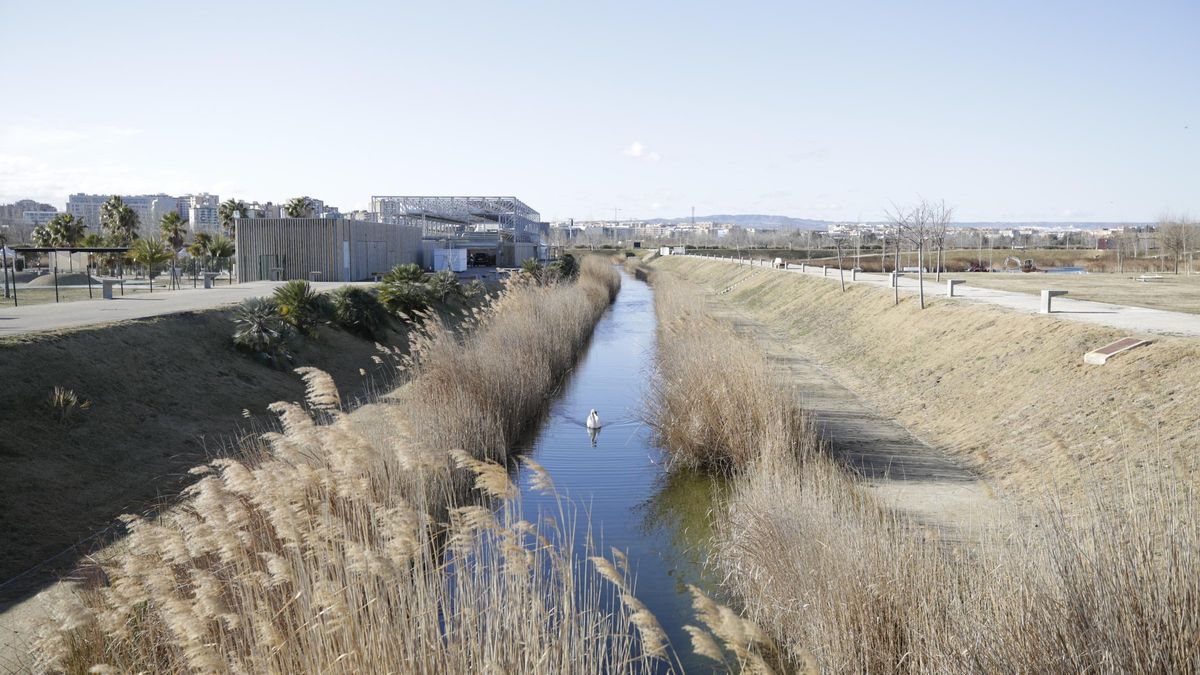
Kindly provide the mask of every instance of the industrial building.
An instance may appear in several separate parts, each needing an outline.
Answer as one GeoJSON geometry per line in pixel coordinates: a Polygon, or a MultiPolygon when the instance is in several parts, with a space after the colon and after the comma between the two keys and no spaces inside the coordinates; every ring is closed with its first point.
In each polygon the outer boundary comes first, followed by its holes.
{"type": "Polygon", "coordinates": [[[422,263],[422,245],[421,228],[414,221],[402,219],[389,223],[320,218],[262,218],[258,219],[237,219],[235,229],[238,277],[240,281],[307,279],[326,281],[356,281],[369,280],[401,264],[422,263]]]}
{"type": "Polygon", "coordinates": [[[539,213],[518,198],[510,196],[372,196],[371,209],[383,223],[402,222],[420,225],[424,235],[421,264],[427,269],[438,270],[465,271],[467,267],[516,267],[528,259],[544,259],[547,252],[542,238],[548,233],[548,223],[541,222],[539,213]]]}

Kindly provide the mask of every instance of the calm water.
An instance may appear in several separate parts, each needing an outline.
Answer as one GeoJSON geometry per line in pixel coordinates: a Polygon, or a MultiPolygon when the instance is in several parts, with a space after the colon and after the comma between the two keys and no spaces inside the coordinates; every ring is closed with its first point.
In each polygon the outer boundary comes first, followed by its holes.
{"type": "MultiPolygon", "coordinates": [[[[686,583],[708,586],[700,571],[709,532],[709,515],[713,485],[708,478],[691,474],[664,475],[662,451],[654,445],[651,431],[639,421],[655,357],[656,327],[652,291],[647,284],[623,273],[622,289],[597,326],[590,345],[538,429],[533,441],[518,450],[542,464],[554,479],[558,491],[590,512],[592,527],[605,552],[611,546],[625,551],[636,576],[636,595],[652,610],[666,630],[688,672],[708,672],[707,664],[691,656],[690,642],[681,625],[695,622],[686,583]],[[593,442],[583,423],[592,407],[597,410],[604,425],[593,442]]],[[[523,467],[517,475],[527,513],[554,511],[550,498],[530,491],[528,473],[523,467]]]]}

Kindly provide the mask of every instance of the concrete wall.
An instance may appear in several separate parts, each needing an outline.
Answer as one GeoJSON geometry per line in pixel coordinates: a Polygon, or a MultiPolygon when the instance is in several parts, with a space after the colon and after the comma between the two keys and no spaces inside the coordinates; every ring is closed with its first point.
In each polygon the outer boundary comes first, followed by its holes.
{"type": "Polygon", "coordinates": [[[306,218],[280,219],[238,219],[236,230],[237,259],[240,282],[271,279],[270,267],[281,267],[284,279],[308,279],[311,272],[320,272],[319,279],[326,281],[356,281],[369,279],[373,273],[383,273],[400,264],[421,262],[421,230],[417,227],[345,220],[306,218]]]}

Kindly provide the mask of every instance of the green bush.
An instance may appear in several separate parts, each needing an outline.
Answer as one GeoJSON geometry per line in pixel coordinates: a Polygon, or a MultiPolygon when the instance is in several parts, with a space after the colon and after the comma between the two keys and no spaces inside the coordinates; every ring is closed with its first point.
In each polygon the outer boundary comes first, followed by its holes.
{"type": "Polygon", "coordinates": [[[329,301],[327,297],[315,290],[307,280],[292,280],[277,288],[274,293],[274,300],[278,310],[278,315],[287,323],[303,334],[311,335],[319,322],[330,314],[329,301]]]}
{"type": "Polygon", "coordinates": [[[451,297],[459,298],[463,297],[462,287],[456,275],[450,271],[441,271],[432,275],[427,282],[432,295],[438,298],[440,302],[444,303],[451,297]]]}
{"type": "Polygon", "coordinates": [[[568,281],[573,281],[578,277],[579,271],[579,264],[575,257],[569,253],[565,253],[561,258],[550,265],[550,268],[557,278],[568,281]]]}
{"type": "Polygon", "coordinates": [[[379,288],[379,298],[390,312],[407,314],[427,308],[431,300],[431,292],[429,286],[424,281],[424,272],[415,263],[396,266],[384,276],[379,288]]]}
{"type": "Polygon", "coordinates": [[[233,313],[234,332],[232,341],[241,349],[259,355],[278,367],[292,358],[287,345],[295,335],[295,328],[281,317],[278,306],[273,300],[265,298],[252,298],[242,303],[233,313]]]}
{"type": "Polygon", "coordinates": [[[333,316],[337,324],[348,331],[369,339],[378,340],[387,326],[389,319],[388,311],[371,290],[360,287],[345,286],[339,289],[332,294],[333,316]]]}

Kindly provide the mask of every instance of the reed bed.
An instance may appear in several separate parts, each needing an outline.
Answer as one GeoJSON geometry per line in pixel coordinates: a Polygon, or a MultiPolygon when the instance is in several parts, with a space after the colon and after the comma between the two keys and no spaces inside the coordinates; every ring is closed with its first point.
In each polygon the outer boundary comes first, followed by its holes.
{"type": "MultiPolygon", "coordinates": [[[[57,608],[38,640],[36,669],[41,672],[363,673],[368,672],[636,673],[667,669],[660,630],[633,596],[628,567],[617,553],[612,563],[582,537],[593,564],[581,565],[572,551],[580,537],[572,510],[563,504],[555,519],[524,520],[505,466],[486,460],[498,446],[480,443],[466,451],[415,439],[414,410],[398,404],[404,393],[347,413],[330,377],[305,368],[306,403],[275,403],[281,430],[264,434],[245,460],[223,459],[193,470],[199,477],[182,503],[154,520],[127,516],[129,535],[95,564],[90,585],[57,608]]],[[[492,309],[467,339],[434,330],[427,337],[422,355],[440,355],[438,340],[454,339],[456,354],[469,359],[473,350],[512,347],[534,337],[524,328],[532,322],[542,330],[572,329],[557,336],[576,349],[616,289],[616,281],[593,268],[577,286],[510,288],[495,307],[531,312],[540,299],[556,311],[580,313],[569,322],[544,311],[520,319],[492,309]]],[[[561,377],[573,353],[540,338],[535,344],[551,350],[541,357],[530,352],[492,353],[497,358],[528,357],[527,367],[548,373],[537,383],[561,377]]],[[[415,376],[407,389],[422,389],[422,377],[436,377],[438,361],[423,361],[404,362],[415,376]]],[[[498,400],[479,396],[474,410],[499,421],[498,400]]],[[[551,478],[531,461],[537,487],[553,491],[551,478]]],[[[522,389],[520,395],[545,397],[552,385],[543,390],[522,389]]]]}
{"type": "Polygon", "coordinates": [[[428,446],[462,448],[479,457],[501,459],[537,416],[590,336],[593,326],[620,289],[620,276],[608,259],[589,255],[582,260],[579,278],[575,283],[539,284],[527,277],[518,277],[510,284],[520,286],[520,292],[505,292],[498,301],[476,313],[481,330],[474,330],[457,339],[441,322],[428,322],[412,342],[412,382],[401,394],[405,406],[410,409],[416,435],[428,446]]]}
{"type": "MultiPolygon", "coordinates": [[[[989,532],[949,532],[933,529],[880,505],[851,474],[828,456],[815,433],[790,434],[787,427],[764,426],[755,456],[748,433],[729,435],[719,427],[737,422],[730,415],[747,413],[744,400],[726,398],[729,390],[753,390],[756,397],[775,397],[770,406],[796,406],[793,393],[772,380],[754,346],[723,326],[702,321],[704,296],[677,280],[655,273],[656,302],[667,320],[683,319],[696,328],[683,349],[669,347],[677,332],[665,320],[659,352],[664,372],[695,372],[696,388],[664,385],[655,393],[680,399],[664,410],[708,409],[710,415],[679,417],[680,432],[663,429],[667,449],[694,463],[693,439],[716,438],[715,449],[735,454],[723,460],[705,460],[702,465],[736,469],[732,493],[720,510],[711,561],[723,575],[726,589],[745,610],[739,614],[696,593],[700,626],[689,627],[695,650],[733,669],[890,673],[1036,672],[1041,673],[1180,673],[1200,670],[1200,534],[1195,487],[1150,469],[1127,468],[1126,481],[1117,489],[1093,489],[1085,499],[1086,508],[1066,511],[1052,495],[1019,514],[1000,513],[989,532]],[[723,366],[722,390],[699,387],[705,372],[723,366]],[[693,360],[697,365],[673,364],[667,360],[693,360]]],[[[659,415],[657,424],[670,427],[673,418],[659,415]]]]}
{"type": "Polygon", "coordinates": [[[656,313],[659,318],[658,366],[649,403],[649,420],[672,465],[726,472],[743,469],[761,455],[792,454],[819,446],[819,438],[792,402],[792,392],[773,376],[764,358],[704,311],[701,297],[683,283],[667,275],[654,275],[656,313]]]}

